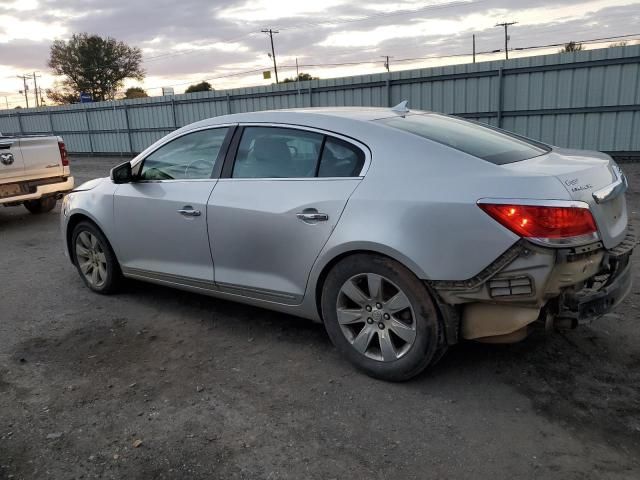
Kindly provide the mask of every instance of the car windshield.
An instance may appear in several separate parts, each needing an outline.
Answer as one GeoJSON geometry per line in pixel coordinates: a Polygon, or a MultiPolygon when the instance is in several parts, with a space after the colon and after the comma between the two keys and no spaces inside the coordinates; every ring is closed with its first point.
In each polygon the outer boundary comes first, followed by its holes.
{"type": "Polygon", "coordinates": [[[381,119],[379,121],[391,127],[406,131],[430,140],[449,146],[497,165],[516,162],[546,154],[550,149],[526,140],[495,129],[465,120],[438,114],[415,114],[402,117],[396,117],[381,119]]]}

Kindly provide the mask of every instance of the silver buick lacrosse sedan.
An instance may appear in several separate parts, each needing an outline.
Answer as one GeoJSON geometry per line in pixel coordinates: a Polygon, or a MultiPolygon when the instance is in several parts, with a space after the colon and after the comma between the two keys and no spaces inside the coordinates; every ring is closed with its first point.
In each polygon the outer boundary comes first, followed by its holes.
{"type": "Polygon", "coordinates": [[[221,116],[191,124],[164,137],[132,160],[114,168],[110,177],[89,181],[65,197],[61,217],[65,250],[87,287],[98,293],[111,293],[128,277],[247,303],[323,322],[337,350],[356,366],[377,379],[407,380],[438,360],[452,344],[468,339],[490,342],[521,341],[536,326],[574,326],[598,317],[615,307],[631,289],[630,254],[637,241],[628,222],[624,193],[627,187],[625,176],[609,156],[602,153],[560,149],[480,124],[445,115],[407,109],[404,103],[394,108],[347,108],[284,110],[221,116]]]}

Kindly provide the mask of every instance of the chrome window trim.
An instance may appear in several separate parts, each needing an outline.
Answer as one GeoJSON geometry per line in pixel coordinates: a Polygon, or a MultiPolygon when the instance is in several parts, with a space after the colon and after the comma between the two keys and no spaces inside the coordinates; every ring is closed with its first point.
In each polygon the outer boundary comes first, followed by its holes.
{"type": "Polygon", "coordinates": [[[215,181],[213,182],[220,180],[217,178],[209,178],[205,179],[176,179],[154,180],[138,180],[132,183],[139,184],[145,184],[166,183],[192,182],[200,182],[215,181]]]}
{"type": "MultiPolygon", "coordinates": [[[[277,177],[247,178],[235,178],[231,177],[223,180],[301,180],[305,179],[309,180],[330,179],[362,179],[367,173],[371,163],[371,151],[367,145],[351,137],[346,136],[342,134],[320,128],[294,124],[269,122],[240,122],[237,126],[245,127],[288,128],[294,130],[301,130],[337,138],[357,147],[365,154],[365,161],[359,175],[355,176],[343,177],[286,177],[287,178],[277,177]]],[[[235,162],[235,156],[233,161],[235,162]]]]}
{"type": "Polygon", "coordinates": [[[273,181],[281,181],[285,182],[288,181],[292,182],[309,181],[349,181],[360,180],[364,177],[359,176],[357,177],[263,177],[253,178],[255,177],[247,178],[230,178],[210,179],[212,180],[216,180],[220,182],[226,182],[230,181],[239,182],[244,182],[273,181]]]}
{"type": "MultiPolygon", "coordinates": [[[[237,123],[224,123],[226,124],[213,125],[215,126],[210,125],[191,129],[180,134],[167,139],[157,146],[151,151],[147,152],[145,156],[135,159],[131,161],[131,168],[133,169],[145,161],[148,157],[167,144],[184,136],[193,133],[205,130],[211,130],[219,128],[228,128],[237,125],[237,123]]],[[[144,180],[136,181],[135,184],[158,183],[183,182],[218,180],[211,178],[206,179],[178,179],[156,180],[144,180]]],[[[224,161],[223,157],[220,161],[224,161]]]]}

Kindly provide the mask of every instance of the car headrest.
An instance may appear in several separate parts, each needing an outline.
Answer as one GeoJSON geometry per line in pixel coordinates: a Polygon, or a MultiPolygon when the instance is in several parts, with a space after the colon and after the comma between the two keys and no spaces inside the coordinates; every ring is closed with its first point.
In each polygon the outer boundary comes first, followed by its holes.
{"type": "Polygon", "coordinates": [[[253,149],[256,160],[261,161],[291,161],[291,153],[284,139],[281,139],[269,137],[260,137],[255,140],[253,149]]]}

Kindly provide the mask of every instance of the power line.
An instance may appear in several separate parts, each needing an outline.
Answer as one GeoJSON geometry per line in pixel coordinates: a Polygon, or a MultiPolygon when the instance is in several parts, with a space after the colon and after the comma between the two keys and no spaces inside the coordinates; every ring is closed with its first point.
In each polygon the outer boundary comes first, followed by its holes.
{"type": "MultiPolygon", "coordinates": [[[[375,64],[379,60],[373,59],[368,60],[348,62],[328,63],[319,63],[299,64],[300,67],[316,67],[339,66],[347,66],[369,64],[375,64]]],[[[414,61],[439,59],[461,57],[470,56],[470,53],[461,53],[459,54],[437,55],[394,59],[395,63],[414,61]]],[[[577,40],[574,42],[582,44],[597,43],[609,40],[614,40],[622,38],[639,37],[640,33],[630,34],[581,40],[577,40]]],[[[513,51],[522,51],[536,49],[549,48],[563,46],[566,42],[554,43],[514,48],[513,51]]],[[[477,51],[475,55],[482,55],[498,53],[502,50],[487,50],[485,51],[477,51]]],[[[289,65],[281,65],[281,67],[292,68],[295,66],[289,65]]]]}
{"type": "MultiPolygon", "coordinates": [[[[338,20],[329,20],[322,22],[314,22],[302,23],[288,27],[281,27],[277,33],[280,31],[286,31],[297,30],[309,27],[317,27],[338,25],[356,23],[376,19],[420,13],[425,11],[443,9],[458,6],[467,6],[474,5],[485,2],[487,0],[477,0],[473,1],[465,0],[458,0],[445,3],[428,5],[417,9],[403,10],[382,13],[350,19],[338,20]]],[[[198,52],[204,50],[201,48],[195,48],[176,52],[169,52],[145,58],[145,62],[159,60],[157,59],[171,58],[176,56],[198,52]]],[[[257,32],[248,32],[240,36],[229,39],[220,40],[216,40],[215,43],[234,43],[239,40],[255,35],[257,32]]],[[[263,30],[264,34],[269,32],[263,30]]]]}
{"type": "MultiPolygon", "coordinates": [[[[269,67],[262,67],[262,68],[243,71],[212,77],[201,80],[203,81],[210,82],[216,80],[249,74],[253,73],[262,72],[269,67]]],[[[172,84],[164,84],[160,86],[144,87],[147,90],[158,89],[164,87],[174,87],[179,86],[188,85],[193,83],[193,81],[187,81],[189,82],[184,82],[172,84]]]]}
{"type": "Polygon", "coordinates": [[[329,26],[356,23],[376,19],[420,13],[424,11],[443,9],[458,6],[467,6],[485,2],[486,0],[461,0],[438,4],[431,4],[420,8],[394,11],[381,13],[368,16],[360,17],[354,19],[334,20],[329,20],[322,22],[316,22],[302,23],[289,27],[280,27],[280,30],[285,31],[294,30],[308,27],[319,26],[329,26]]]}
{"type": "Polygon", "coordinates": [[[472,36],[472,47],[473,63],[476,63],[476,36],[474,33],[472,36]]]}
{"type": "MultiPolygon", "coordinates": [[[[345,62],[323,63],[299,63],[299,67],[331,67],[365,65],[368,64],[374,65],[380,60],[374,59],[369,60],[345,62]]],[[[400,63],[449,58],[470,56],[468,52],[458,54],[438,55],[402,58],[394,59],[394,62],[400,63]]],[[[636,40],[631,37],[640,37],[640,33],[627,34],[579,40],[574,40],[578,43],[585,44],[596,43],[614,40],[625,39],[636,40]]],[[[214,76],[203,80],[205,81],[212,81],[240,76],[264,71],[265,67],[235,72],[227,74],[214,76]]],[[[553,43],[514,48],[513,51],[522,51],[563,46],[567,42],[560,42],[558,43],[553,43]]],[[[192,84],[192,81],[148,87],[143,87],[148,90],[158,89],[163,87],[172,86],[172,87],[192,84]]],[[[475,55],[485,55],[499,52],[501,50],[495,51],[488,51],[478,51],[475,55]]],[[[295,68],[295,65],[281,65],[281,68],[295,68]]],[[[11,105],[19,105],[21,102],[6,102],[11,105]]],[[[17,76],[20,78],[26,83],[27,76],[17,76]]]]}
{"type": "Polygon", "coordinates": [[[513,21],[511,22],[498,23],[494,26],[496,27],[500,27],[498,26],[504,27],[505,57],[508,61],[508,43],[509,39],[508,32],[508,27],[517,24],[518,22],[513,21]]]}
{"type": "Polygon", "coordinates": [[[383,64],[389,74],[390,70],[390,63],[389,59],[394,57],[388,55],[384,55],[381,57],[385,59],[384,64],[383,64]]]}
{"type": "Polygon", "coordinates": [[[275,52],[274,48],[273,35],[279,33],[279,31],[275,30],[275,31],[270,28],[268,29],[264,29],[260,31],[263,33],[268,33],[270,38],[271,49],[271,53],[272,52],[270,56],[272,56],[275,75],[276,83],[277,84],[279,83],[278,78],[277,65],[275,52]]]}
{"type": "Polygon", "coordinates": [[[42,77],[40,75],[36,75],[36,72],[33,72],[34,90],[36,105],[36,107],[39,107],[42,100],[43,99],[41,97],[39,102],[38,93],[37,78],[38,78],[42,77]]]}
{"type": "MultiPolygon", "coordinates": [[[[380,60],[372,59],[369,60],[346,62],[324,63],[299,63],[297,67],[327,67],[350,66],[374,64],[380,60]]],[[[402,63],[415,61],[462,57],[469,56],[468,52],[459,54],[439,55],[416,57],[394,59],[395,62],[402,63]]],[[[581,40],[576,40],[576,43],[586,44],[623,38],[640,37],[640,33],[630,34],[581,40]]],[[[265,71],[265,67],[261,68],[243,71],[211,77],[203,81],[211,81],[265,71]]],[[[563,45],[567,42],[556,43],[516,48],[513,50],[520,51],[534,49],[549,48],[563,45]]],[[[192,81],[152,87],[144,87],[148,90],[156,89],[168,86],[173,87],[187,85],[193,83],[192,81]]],[[[485,55],[498,52],[488,50],[476,52],[476,55],[485,55]]],[[[279,65],[283,68],[288,68],[295,69],[296,65],[279,65]]]]}
{"type": "Polygon", "coordinates": [[[19,92],[21,93],[25,92],[24,93],[26,108],[29,108],[28,95],[28,89],[27,80],[28,76],[24,75],[18,75],[15,77],[22,79],[23,81],[23,90],[19,92]]]}

